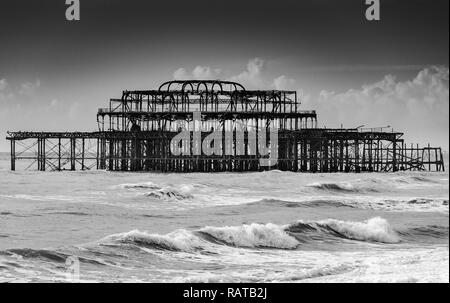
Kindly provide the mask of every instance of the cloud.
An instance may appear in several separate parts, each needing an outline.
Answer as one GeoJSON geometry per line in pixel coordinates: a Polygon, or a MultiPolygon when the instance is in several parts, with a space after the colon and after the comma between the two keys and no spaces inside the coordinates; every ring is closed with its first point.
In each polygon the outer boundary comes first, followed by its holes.
{"type": "MultiPolygon", "coordinates": [[[[365,84],[358,88],[352,88],[342,92],[329,91],[325,89],[317,94],[310,94],[307,87],[299,88],[296,80],[286,75],[282,74],[274,78],[273,71],[269,70],[267,62],[261,58],[254,58],[249,60],[245,68],[237,74],[226,74],[221,70],[199,65],[190,72],[183,68],[178,69],[174,74],[175,79],[193,79],[197,78],[210,79],[216,79],[220,78],[241,83],[248,89],[263,89],[296,90],[303,109],[308,110],[315,109],[318,114],[319,125],[329,127],[355,127],[361,125],[368,127],[382,127],[390,125],[397,130],[405,133],[405,139],[414,142],[421,143],[434,142],[448,147],[449,117],[449,66],[430,66],[422,68],[412,79],[399,81],[395,75],[387,74],[377,82],[365,84]]],[[[393,71],[401,71],[418,67],[416,66],[394,66],[393,71]]],[[[377,70],[388,69],[388,65],[375,68],[377,70]]]]}
{"type": "Polygon", "coordinates": [[[193,73],[194,78],[199,79],[207,79],[216,78],[222,73],[221,69],[214,69],[214,70],[209,67],[199,66],[198,66],[193,70],[192,75],[193,73]]]}
{"type": "Polygon", "coordinates": [[[191,72],[182,67],[176,70],[173,74],[173,78],[178,80],[201,79],[223,79],[240,83],[249,89],[263,89],[267,88],[276,89],[294,89],[296,81],[284,75],[281,75],[274,79],[269,76],[267,72],[267,63],[264,59],[256,57],[249,60],[244,70],[234,75],[225,74],[222,69],[198,65],[191,72]]]}
{"type": "Polygon", "coordinates": [[[7,81],[5,80],[7,79],[0,79],[0,91],[4,91],[8,85],[7,81]]]}
{"type": "Polygon", "coordinates": [[[50,103],[50,106],[55,107],[53,106],[58,106],[60,102],[59,101],[58,99],[52,99],[50,103]]]}
{"type": "Polygon", "coordinates": [[[249,61],[245,70],[237,75],[230,77],[229,80],[240,83],[247,87],[256,88],[260,88],[264,86],[265,82],[263,76],[266,66],[266,61],[260,58],[254,58],[249,61]]]}
{"type": "Polygon", "coordinates": [[[34,82],[24,82],[17,86],[10,85],[6,79],[0,79],[0,103],[4,112],[9,108],[20,106],[21,103],[26,102],[32,101],[36,99],[36,95],[41,85],[41,83],[39,79],[34,82]]]}
{"type": "Polygon", "coordinates": [[[30,97],[34,96],[38,89],[40,88],[41,84],[39,79],[35,81],[37,82],[31,83],[33,82],[28,82],[22,83],[20,87],[19,94],[24,95],[30,97]]]}
{"type": "MultiPolygon", "coordinates": [[[[83,103],[66,95],[62,100],[58,95],[48,96],[42,91],[43,87],[39,80],[27,82],[17,83],[0,79],[0,136],[4,137],[7,131],[85,131],[90,131],[95,130],[95,105],[83,103]],[[86,113],[94,113],[94,118],[93,120],[91,114],[87,115],[86,113]]],[[[0,140],[0,151],[9,149],[6,140],[0,140]]]]}
{"type": "Polygon", "coordinates": [[[291,90],[295,88],[296,81],[290,78],[285,75],[281,75],[275,78],[276,79],[271,78],[267,70],[267,63],[264,59],[258,58],[254,58],[248,61],[246,70],[237,75],[230,77],[229,80],[237,82],[242,84],[246,87],[253,89],[265,89],[269,88],[279,90],[291,90]]]}
{"type": "Polygon", "coordinates": [[[427,67],[427,65],[379,65],[357,64],[351,65],[336,65],[314,66],[306,66],[302,68],[303,71],[308,72],[371,72],[400,71],[415,71],[420,70],[427,67]]]}
{"type": "Polygon", "coordinates": [[[173,77],[175,80],[179,80],[190,79],[191,77],[191,75],[187,72],[185,68],[179,68],[173,73],[173,77]]]}
{"type": "Polygon", "coordinates": [[[14,97],[14,93],[10,90],[9,85],[6,79],[0,79],[0,104],[3,106],[5,106],[9,104],[10,102],[14,97]]]}
{"type": "Polygon", "coordinates": [[[68,117],[72,120],[77,120],[79,117],[81,108],[81,104],[80,103],[76,101],[77,102],[72,103],[69,108],[68,111],[68,117]]]}
{"type": "Polygon", "coordinates": [[[296,80],[294,79],[288,78],[287,76],[283,75],[278,77],[273,80],[273,85],[276,90],[292,90],[294,89],[296,84],[296,80]]]}
{"type": "Polygon", "coordinates": [[[177,80],[183,80],[198,79],[202,80],[213,79],[217,79],[221,77],[222,71],[221,69],[213,69],[207,66],[202,66],[198,65],[190,72],[189,72],[184,68],[180,68],[176,70],[173,74],[173,78],[177,80]]]}
{"type": "Polygon", "coordinates": [[[330,127],[338,127],[343,122],[345,127],[350,127],[364,124],[368,127],[377,127],[391,125],[400,131],[404,131],[414,139],[425,142],[443,134],[447,137],[446,141],[448,146],[449,112],[449,68],[444,66],[433,66],[422,69],[412,80],[398,81],[394,75],[387,75],[379,81],[371,84],[367,84],[357,89],[350,89],[342,93],[324,90],[315,98],[310,96],[305,99],[304,106],[318,111],[321,124],[330,127]]]}

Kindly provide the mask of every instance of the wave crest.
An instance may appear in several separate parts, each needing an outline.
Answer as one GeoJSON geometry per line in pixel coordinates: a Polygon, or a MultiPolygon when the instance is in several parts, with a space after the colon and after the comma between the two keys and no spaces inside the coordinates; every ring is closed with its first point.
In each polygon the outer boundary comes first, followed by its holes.
{"type": "Polygon", "coordinates": [[[347,192],[354,192],[358,191],[352,184],[348,183],[332,183],[316,182],[314,183],[308,184],[307,186],[322,190],[330,191],[347,192]]]}
{"type": "Polygon", "coordinates": [[[372,242],[391,243],[400,243],[400,238],[385,219],[376,217],[363,222],[342,221],[331,219],[308,222],[300,221],[290,225],[279,225],[271,223],[264,224],[254,223],[237,226],[212,227],[208,226],[192,231],[184,229],[179,229],[167,234],[156,234],[135,230],[125,233],[111,235],[99,241],[102,244],[125,244],[160,250],[192,252],[197,251],[214,251],[217,246],[224,245],[243,248],[264,248],[287,249],[296,249],[305,244],[319,242],[331,239],[336,240],[345,239],[372,242]]]}
{"type": "Polygon", "coordinates": [[[163,188],[146,193],[145,196],[160,200],[170,201],[177,200],[188,200],[193,199],[193,196],[189,193],[185,191],[172,188],[163,188]]]}
{"type": "Polygon", "coordinates": [[[69,255],[58,252],[50,250],[42,249],[20,248],[17,249],[12,249],[6,250],[7,255],[8,254],[13,254],[18,255],[24,258],[32,258],[48,260],[55,262],[64,263],[69,255]]]}
{"type": "Polygon", "coordinates": [[[325,231],[331,232],[338,236],[353,240],[388,243],[397,243],[401,241],[398,235],[391,227],[387,220],[380,217],[375,217],[363,222],[343,221],[332,219],[323,220],[315,222],[309,222],[300,221],[296,224],[290,226],[290,230],[294,232],[296,231],[315,230],[322,232],[325,231]]]}
{"type": "Polygon", "coordinates": [[[126,183],[118,185],[115,187],[122,189],[157,189],[161,188],[152,182],[142,182],[140,183],[126,183]]]}
{"type": "Polygon", "coordinates": [[[297,247],[299,243],[295,238],[287,234],[283,227],[272,223],[264,224],[251,223],[253,224],[238,226],[214,227],[205,227],[199,230],[202,233],[207,234],[218,240],[227,243],[225,244],[241,247],[263,247],[272,248],[293,249],[297,247]]]}
{"type": "Polygon", "coordinates": [[[100,241],[102,243],[116,243],[129,244],[162,250],[179,251],[192,251],[203,247],[204,245],[203,241],[197,237],[191,232],[184,229],[179,229],[165,235],[155,234],[134,230],[126,233],[116,234],[109,236],[100,241]]]}

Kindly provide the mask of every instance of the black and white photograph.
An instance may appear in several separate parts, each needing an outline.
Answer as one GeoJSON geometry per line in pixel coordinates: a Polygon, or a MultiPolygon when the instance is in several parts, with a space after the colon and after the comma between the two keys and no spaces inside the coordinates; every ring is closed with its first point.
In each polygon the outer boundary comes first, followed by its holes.
{"type": "Polygon", "coordinates": [[[295,289],[302,283],[449,283],[449,0],[227,0],[152,1],[146,0],[1,0],[0,5],[0,283],[138,283],[175,285],[178,302],[235,302],[236,298],[248,302],[277,302],[270,285],[286,284],[295,289]],[[224,292],[219,285],[230,285],[224,292]]]}

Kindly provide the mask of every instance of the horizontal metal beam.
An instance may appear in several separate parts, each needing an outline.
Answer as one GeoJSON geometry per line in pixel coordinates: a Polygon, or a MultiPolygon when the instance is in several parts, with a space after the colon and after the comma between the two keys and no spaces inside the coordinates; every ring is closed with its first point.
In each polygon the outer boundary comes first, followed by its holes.
{"type": "MultiPolygon", "coordinates": [[[[233,119],[249,119],[253,118],[264,119],[287,118],[316,118],[317,116],[316,111],[282,112],[272,112],[250,111],[202,111],[201,114],[204,119],[226,119],[224,120],[233,119]]],[[[140,118],[152,119],[157,120],[161,119],[180,120],[184,120],[192,118],[194,112],[180,111],[148,112],[149,111],[106,111],[106,109],[98,113],[99,116],[110,116],[140,118]]]]}

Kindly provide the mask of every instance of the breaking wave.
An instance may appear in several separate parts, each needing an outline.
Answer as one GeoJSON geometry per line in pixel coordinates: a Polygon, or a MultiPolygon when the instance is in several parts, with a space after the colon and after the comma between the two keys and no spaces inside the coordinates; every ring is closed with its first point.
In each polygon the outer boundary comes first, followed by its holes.
{"type": "Polygon", "coordinates": [[[359,190],[349,183],[329,183],[315,182],[317,183],[312,183],[306,186],[311,187],[321,190],[331,191],[344,192],[358,192],[359,190]]]}
{"type": "Polygon", "coordinates": [[[218,240],[224,242],[229,245],[240,247],[263,247],[274,248],[291,249],[296,248],[299,243],[295,239],[295,238],[287,234],[283,227],[272,223],[263,224],[251,223],[253,224],[238,226],[216,227],[203,227],[199,232],[209,235],[218,240]]]}
{"type": "Polygon", "coordinates": [[[190,193],[192,190],[192,186],[186,185],[181,185],[176,187],[168,186],[165,187],[159,186],[152,182],[143,182],[139,183],[126,183],[115,186],[114,188],[134,190],[151,190],[143,193],[140,191],[138,195],[153,198],[159,200],[171,201],[172,200],[189,200],[194,198],[190,193]]]}
{"type": "Polygon", "coordinates": [[[315,199],[311,200],[299,201],[298,202],[282,200],[274,199],[263,199],[258,201],[247,203],[247,205],[261,205],[281,207],[296,208],[304,208],[327,207],[338,207],[336,208],[342,207],[355,208],[356,206],[351,203],[346,203],[346,201],[335,200],[315,199]]]}
{"type": "Polygon", "coordinates": [[[440,183],[430,178],[419,175],[411,175],[409,176],[401,176],[393,178],[393,181],[398,183],[409,184],[413,184],[418,182],[421,183],[440,183]]]}
{"type": "Polygon", "coordinates": [[[190,231],[183,229],[179,229],[165,235],[148,233],[143,231],[135,230],[125,233],[117,234],[109,236],[101,240],[100,243],[105,244],[129,244],[152,249],[162,250],[192,252],[198,250],[209,250],[213,249],[213,245],[223,245],[248,248],[270,248],[291,249],[296,248],[299,243],[293,237],[289,235],[283,230],[283,226],[272,224],[258,224],[254,223],[249,225],[225,227],[205,227],[195,231],[190,231]]]}
{"type": "Polygon", "coordinates": [[[78,256],[81,262],[103,266],[108,265],[114,265],[115,261],[111,262],[104,258],[115,258],[122,255],[122,249],[136,249],[147,253],[153,251],[178,252],[209,255],[217,255],[228,254],[224,249],[247,249],[312,250],[333,249],[339,250],[342,245],[361,243],[394,244],[403,242],[408,243],[441,243],[443,239],[448,239],[449,231],[448,226],[437,226],[411,227],[404,230],[394,230],[385,218],[375,217],[365,221],[357,222],[332,219],[313,221],[300,221],[286,225],[252,223],[238,226],[231,226],[217,227],[207,226],[195,230],[179,229],[166,234],[159,234],[136,230],[110,235],[96,242],[87,244],[81,248],[73,247],[69,250],[35,249],[23,248],[0,251],[0,255],[9,256],[19,256],[24,259],[28,259],[59,264],[66,262],[67,257],[73,255],[78,256]]]}
{"type": "Polygon", "coordinates": [[[376,217],[363,222],[342,221],[331,219],[307,222],[301,221],[289,225],[265,224],[254,223],[237,226],[214,227],[208,226],[192,231],[184,229],[179,229],[167,234],[155,234],[137,230],[108,236],[99,241],[101,245],[132,245],[151,249],[162,250],[192,252],[201,250],[212,251],[219,246],[228,246],[242,248],[249,248],[294,249],[300,249],[306,244],[312,244],[317,241],[322,242],[331,237],[337,241],[344,239],[364,242],[397,243],[401,241],[397,232],[393,230],[385,219],[376,217]]]}
{"type": "Polygon", "coordinates": [[[411,228],[405,231],[399,231],[398,233],[404,238],[413,241],[415,241],[419,239],[423,241],[425,239],[448,239],[449,235],[449,226],[444,226],[430,225],[428,226],[411,228]]]}
{"type": "Polygon", "coordinates": [[[168,201],[175,200],[189,200],[193,199],[193,195],[185,191],[179,190],[170,187],[166,188],[158,189],[144,194],[147,197],[153,198],[155,199],[168,201]]]}
{"type": "Polygon", "coordinates": [[[297,223],[289,226],[288,230],[293,233],[300,234],[304,232],[309,233],[314,232],[319,233],[323,233],[337,237],[353,240],[372,242],[391,243],[396,243],[400,242],[400,238],[385,219],[379,217],[375,217],[363,222],[343,221],[332,219],[323,220],[315,222],[308,222],[300,221],[297,223]]]}
{"type": "Polygon", "coordinates": [[[125,189],[157,189],[161,188],[152,182],[142,182],[140,183],[126,183],[115,186],[116,188],[125,189]]]}
{"type": "Polygon", "coordinates": [[[316,182],[308,184],[307,187],[316,189],[317,190],[332,192],[351,193],[363,193],[372,192],[376,193],[381,192],[394,191],[397,189],[420,188],[434,186],[440,186],[442,182],[420,175],[395,175],[392,177],[385,178],[373,177],[360,179],[344,182],[316,182]]]}
{"type": "Polygon", "coordinates": [[[365,222],[356,222],[342,221],[331,219],[319,222],[319,224],[326,226],[332,230],[336,232],[345,236],[346,238],[358,240],[388,243],[396,243],[400,242],[400,238],[385,219],[379,217],[375,217],[370,219],[365,222]]]}
{"type": "Polygon", "coordinates": [[[5,254],[10,255],[18,255],[24,258],[29,258],[45,260],[54,262],[63,263],[65,262],[68,255],[54,251],[50,250],[40,249],[36,249],[22,248],[20,249],[12,249],[6,250],[5,254]]]}
{"type": "Polygon", "coordinates": [[[157,234],[153,234],[137,230],[133,230],[129,232],[111,235],[99,241],[104,244],[112,244],[117,243],[137,245],[137,246],[162,250],[177,251],[185,251],[189,252],[197,249],[201,249],[205,246],[206,242],[201,239],[188,230],[180,229],[164,235],[157,234]]]}
{"type": "Polygon", "coordinates": [[[320,199],[313,197],[304,196],[292,198],[292,201],[271,198],[263,199],[253,202],[248,203],[247,205],[252,205],[276,207],[299,208],[317,208],[321,207],[328,208],[354,208],[375,210],[396,211],[412,211],[417,212],[432,211],[448,213],[449,207],[448,198],[434,197],[427,198],[423,197],[419,198],[415,197],[380,197],[374,196],[368,197],[364,196],[342,197],[324,197],[320,199]]]}
{"type": "Polygon", "coordinates": [[[333,260],[311,266],[304,266],[312,255],[330,256],[329,251],[347,253],[349,248],[353,253],[356,244],[368,251],[372,249],[385,250],[387,244],[396,250],[402,247],[395,244],[403,242],[407,244],[420,242],[437,243],[442,244],[442,239],[448,239],[448,226],[421,226],[408,227],[404,230],[394,230],[384,218],[375,217],[368,220],[359,222],[331,219],[311,221],[299,221],[286,225],[269,223],[265,224],[257,223],[221,227],[205,226],[194,230],[178,229],[166,234],[161,234],[135,230],[110,235],[98,241],[78,246],[72,246],[59,249],[32,249],[28,248],[0,250],[0,268],[12,274],[21,274],[22,266],[38,272],[42,279],[54,279],[54,273],[66,274],[62,271],[69,256],[75,256],[82,262],[92,267],[95,272],[101,271],[110,272],[112,276],[123,269],[136,270],[153,270],[160,267],[172,274],[187,264],[191,264],[195,270],[183,276],[191,281],[225,281],[268,282],[291,282],[343,274],[354,270],[358,265],[348,262],[334,264],[333,260]],[[244,266],[260,262],[257,258],[261,257],[262,265],[266,266],[273,256],[277,256],[277,263],[284,258],[290,258],[283,270],[272,270],[263,276],[255,272],[249,272],[244,269],[242,275],[237,270],[231,278],[227,272],[205,276],[202,269],[204,262],[214,262],[214,268],[222,269],[236,261],[244,266]],[[298,262],[302,264],[301,268],[290,268],[290,262],[298,262]],[[222,258],[223,264],[217,265],[222,258]],[[366,243],[372,243],[369,247],[366,243]]]}

